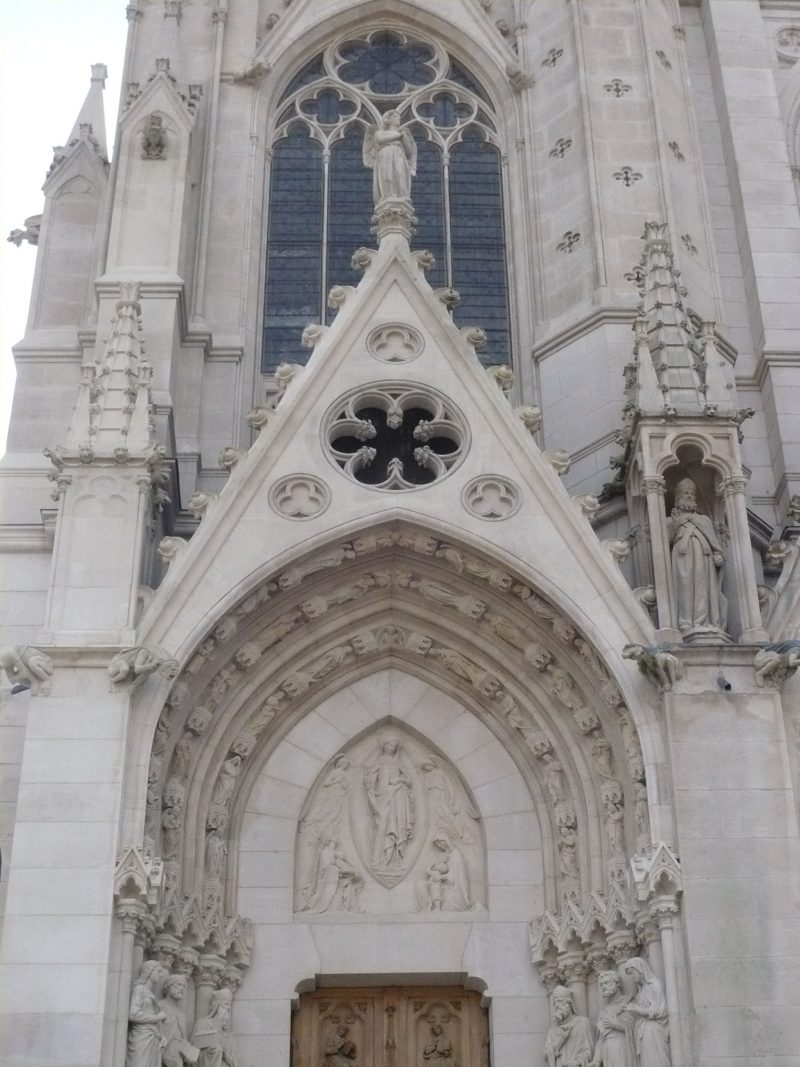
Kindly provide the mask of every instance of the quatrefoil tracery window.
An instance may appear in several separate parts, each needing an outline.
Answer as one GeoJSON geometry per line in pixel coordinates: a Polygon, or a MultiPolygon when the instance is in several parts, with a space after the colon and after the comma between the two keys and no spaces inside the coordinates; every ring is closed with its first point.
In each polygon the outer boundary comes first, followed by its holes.
{"type": "Polygon", "coordinates": [[[361,159],[364,133],[389,108],[397,109],[417,142],[418,165],[411,191],[418,223],[413,247],[431,249],[437,264],[427,277],[433,287],[453,286],[460,291],[461,305],[454,315],[458,326],[476,324],[487,330],[488,344],[481,357],[487,364],[511,363],[500,144],[488,94],[464,66],[437,43],[393,29],[378,28],[359,37],[350,35],[333,43],[296,73],[281,97],[273,132],[262,368],[269,373],[282,361],[303,363],[309,358],[300,345],[301,330],[311,322],[331,320],[325,297],[332,284],[357,284],[350,260],[357,246],[371,245],[372,175],[361,159]]]}
{"type": "Polygon", "coordinates": [[[468,438],[465,422],[450,402],[430,389],[406,384],[359,388],[334,406],[326,421],[325,437],[330,456],[343,472],[364,485],[383,490],[408,490],[430,485],[447,475],[461,460],[466,453],[468,438]]]}

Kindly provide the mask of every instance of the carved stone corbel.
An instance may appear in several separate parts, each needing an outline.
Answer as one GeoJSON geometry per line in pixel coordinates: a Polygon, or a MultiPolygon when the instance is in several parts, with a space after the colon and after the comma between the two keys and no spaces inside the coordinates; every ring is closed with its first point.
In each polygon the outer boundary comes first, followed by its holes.
{"type": "Polygon", "coordinates": [[[33,646],[17,645],[0,649],[0,665],[13,686],[21,686],[32,691],[34,695],[46,695],[50,693],[53,670],[53,663],[49,656],[41,650],[33,646]]]}

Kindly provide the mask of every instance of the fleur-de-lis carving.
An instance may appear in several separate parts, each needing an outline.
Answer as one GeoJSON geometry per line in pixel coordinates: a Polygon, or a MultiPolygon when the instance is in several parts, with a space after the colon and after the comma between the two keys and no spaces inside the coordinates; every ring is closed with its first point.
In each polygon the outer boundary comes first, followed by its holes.
{"type": "Polygon", "coordinates": [[[549,152],[550,157],[555,158],[563,158],[567,150],[571,147],[573,142],[571,138],[559,138],[549,152]]]}
{"type": "Polygon", "coordinates": [[[673,140],[668,143],[668,146],[677,160],[681,162],[685,161],[685,156],[681,150],[678,142],[673,140]]]}
{"type": "Polygon", "coordinates": [[[681,236],[681,241],[688,252],[692,255],[696,255],[698,252],[698,248],[694,243],[690,234],[686,233],[681,236]]]}
{"type": "Polygon", "coordinates": [[[655,54],[661,63],[665,70],[669,70],[672,68],[672,64],[663,50],[657,50],[655,54]]]}
{"type": "Polygon", "coordinates": [[[542,61],[542,66],[551,68],[555,66],[564,53],[564,50],[560,48],[551,48],[542,61]]]}
{"type": "Polygon", "coordinates": [[[574,247],[580,240],[581,236],[579,232],[566,231],[563,236],[562,240],[556,246],[558,251],[567,253],[571,253],[574,247]]]}
{"type": "Polygon", "coordinates": [[[603,86],[604,90],[610,93],[616,97],[620,98],[632,90],[632,85],[625,83],[619,78],[614,78],[603,86]]]}
{"type": "Polygon", "coordinates": [[[643,177],[641,173],[634,171],[632,167],[626,165],[613,174],[614,179],[623,183],[626,187],[630,187],[643,177]]]}

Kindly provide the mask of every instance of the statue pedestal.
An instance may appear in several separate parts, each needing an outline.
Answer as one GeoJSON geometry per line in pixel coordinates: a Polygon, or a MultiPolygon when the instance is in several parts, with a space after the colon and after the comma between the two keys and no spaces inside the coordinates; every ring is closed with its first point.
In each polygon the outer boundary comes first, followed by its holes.
{"type": "Polygon", "coordinates": [[[417,221],[412,201],[408,198],[394,197],[385,197],[376,205],[372,220],[372,233],[376,235],[379,243],[385,237],[392,235],[398,235],[409,241],[417,221]]]}

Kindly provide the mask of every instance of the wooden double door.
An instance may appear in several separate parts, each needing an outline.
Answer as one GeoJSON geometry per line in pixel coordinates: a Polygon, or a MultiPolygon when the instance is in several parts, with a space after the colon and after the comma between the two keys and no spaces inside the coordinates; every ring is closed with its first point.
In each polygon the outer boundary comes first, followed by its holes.
{"type": "Polygon", "coordinates": [[[420,987],[345,988],[321,989],[302,995],[293,1020],[292,1037],[292,1067],[490,1067],[488,1019],[479,994],[459,988],[429,986],[420,987]]]}

